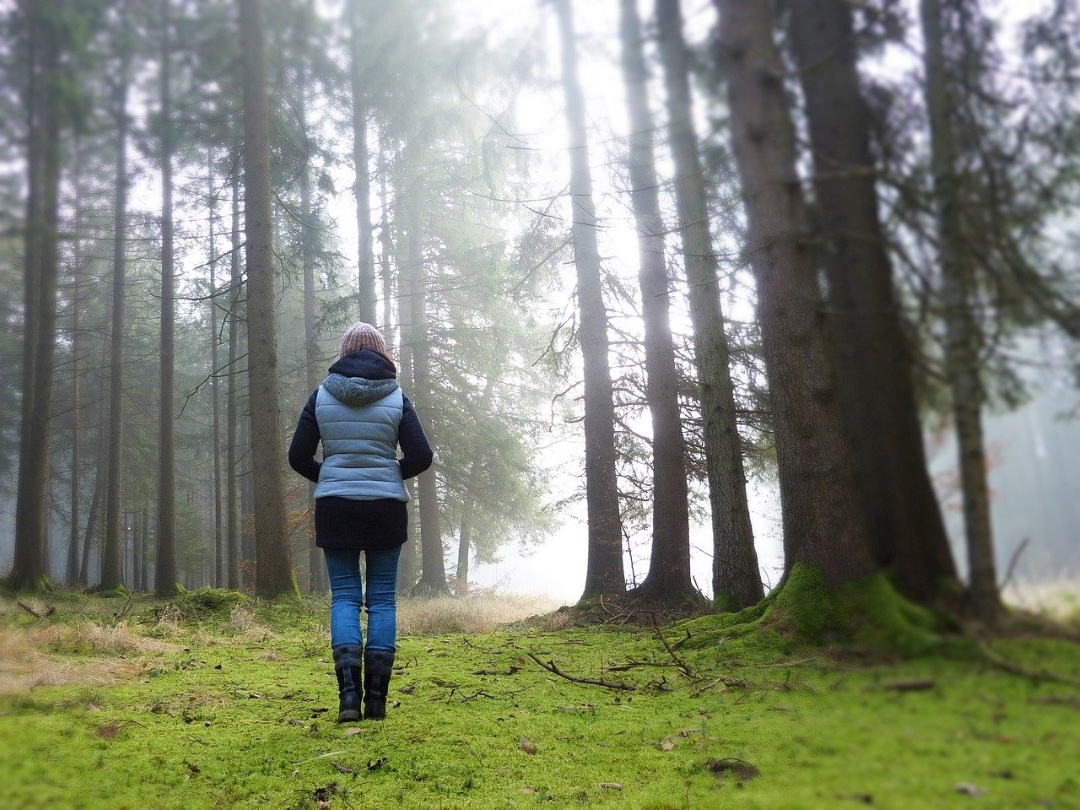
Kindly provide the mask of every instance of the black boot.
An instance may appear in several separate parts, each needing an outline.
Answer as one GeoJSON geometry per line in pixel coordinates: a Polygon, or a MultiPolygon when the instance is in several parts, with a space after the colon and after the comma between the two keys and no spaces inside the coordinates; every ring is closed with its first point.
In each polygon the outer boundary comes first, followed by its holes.
{"type": "Polygon", "coordinates": [[[386,715],[386,701],[395,655],[394,650],[374,649],[365,649],[364,654],[364,676],[365,708],[364,715],[365,719],[384,719],[386,715]]]}
{"type": "Polygon", "coordinates": [[[340,645],[333,649],[335,668],[339,689],[339,706],[338,723],[361,720],[360,710],[362,698],[361,676],[362,662],[362,647],[358,645],[340,645]]]}

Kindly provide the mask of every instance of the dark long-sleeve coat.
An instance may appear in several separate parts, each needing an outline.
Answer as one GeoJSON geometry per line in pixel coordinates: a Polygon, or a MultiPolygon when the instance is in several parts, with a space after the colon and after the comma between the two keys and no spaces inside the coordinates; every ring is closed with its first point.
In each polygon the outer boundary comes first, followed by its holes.
{"type": "MultiPolygon", "coordinates": [[[[366,549],[389,548],[406,541],[407,509],[403,500],[388,498],[363,499],[362,493],[355,498],[334,496],[316,497],[316,545],[325,548],[357,548],[366,549]]],[[[341,359],[333,364],[324,386],[349,402],[349,392],[355,390],[391,393],[396,389],[396,368],[390,360],[375,351],[365,349],[341,359]]],[[[402,480],[410,479],[431,467],[433,453],[412,403],[403,395],[401,419],[397,431],[397,444],[403,455],[398,461],[402,480]]],[[[318,483],[322,464],[314,457],[322,439],[317,414],[318,389],[309,399],[300,415],[289,450],[290,466],[310,481],[318,483]]]]}

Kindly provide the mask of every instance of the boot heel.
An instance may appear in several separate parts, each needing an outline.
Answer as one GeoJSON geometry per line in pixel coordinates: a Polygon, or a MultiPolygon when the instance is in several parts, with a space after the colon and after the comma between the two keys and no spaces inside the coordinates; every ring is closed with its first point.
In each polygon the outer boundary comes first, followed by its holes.
{"type": "Polygon", "coordinates": [[[395,654],[393,650],[366,649],[364,653],[364,698],[364,719],[383,720],[386,715],[386,702],[395,654]]]}
{"type": "Polygon", "coordinates": [[[339,709],[337,722],[341,723],[361,720],[362,689],[361,685],[362,663],[362,648],[357,645],[342,645],[333,649],[335,668],[339,691],[339,709]]]}

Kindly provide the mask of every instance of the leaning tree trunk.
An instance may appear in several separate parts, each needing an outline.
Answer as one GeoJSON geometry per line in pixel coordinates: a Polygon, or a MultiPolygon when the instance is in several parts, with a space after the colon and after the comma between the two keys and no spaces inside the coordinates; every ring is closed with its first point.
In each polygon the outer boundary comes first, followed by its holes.
{"type": "Polygon", "coordinates": [[[562,51],[562,80],[569,134],[570,192],[572,211],[572,239],[577,277],[577,294],[580,323],[578,332],[584,367],[584,423],[586,496],[588,520],[588,562],[582,599],[624,594],[625,586],[615,449],[613,393],[608,354],[607,316],[602,291],[600,258],[596,239],[596,221],[588,147],[584,100],[578,73],[576,47],[570,0],[555,0],[554,4],[558,18],[562,51]]]}
{"type": "Polygon", "coordinates": [[[269,127],[263,27],[263,4],[261,0],[238,0],[241,50],[243,66],[245,221],[248,286],[248,366],[251,431],[251,465],[253,478],[255,527],[255,592],[262,596],[299,595],[290,560],[285,513],[282,440],[279,397],[271,205],[269,127]]]}
{"type": "Polygon", "coordinates": [[[158,438],[159,446],[157,508],[158,512],[155,567],[155,590],[161,595],[175,590],[177,580],[175,501],[176,496],[175,465],[175,279],[173,226],[173,175],[172,162],[173,142],[170,75],[171,49],[170,0],[162,0],[163,22],[163,45],[161,69],[161,99],[162,253],[160,319],[160,388],[158,438]]]}
{"type": "Polygon", "coordinates": [[[620,0],[620,27],[623,71],[630,125],[628,165],[631,185],[631,199],[637,233],[645,353],[646,393],[652,424],[653,489],[651,566],[649,573],[657,583],[660,572],[674,581],[663,588],[675,599],[693,589],[689,568],[689,502],[686,472],[686,446],[678,401],[679,385],[669,314],[670,291],[665,251],[664,226],[661,210],[653,141],[653,120],[648,100],[647,77],[640,21],[635,0],[620,0]]]}
{"type": "Polygon", "coordinates": [[[951,391],[958,446],[969,568],[969,597],[973,611],[984,620],[993,622],[1000,616],[1002,606],[996,580],[989,492],[981,417],[984,394],[979,376],[978,346],[979,334],[973,311],[973,272],[963,241],[957,150],[951,123],[952,103],[949,72],[945,60],[945,27],[941,0],[920,0],[920,13],[924,38],[925,94],[930,126],[933,191],[942,279],[942,300],[945,329],[945,365],[951,391]]]}
{"type": "MultiPolygon", "coordinates": [[[[706,191],[697,138],[693,125],[687,54],[682,31],[682,17],[678,0],[657,0],[656,10],[667,97],[669,138],[675,167],[675,193],[688,285],[701,406],[714,547],[713,574],[714,599],[726,608],[739,609],[758,602],[763,594],[746,492],[746,483],[730,368],[730,353],[721,310],[716,255],[712,245],[706,191]]],[[[663,579],[656,587],[671,588],[674,584],[663,579]]]]}
{"type": "Polygon", "coordinates": [[[47,581],[48,437],[50,427],[58,274],[58,196],[60,165],[60,106],[62,102],[62,81],[57,27],[43,17],[49,12],[32,3],[24,3],[22,13],[27,25],[29,81],[26,91],[28,150],[28,180],[27,221],[25,227],[25,315],[23,365],[23,423],[21,435],[16,509],[14,561],[9,581],[17,589],[37,589],[47,581]]]}
{"type": "Polygon", "coordinates": [[[855,467],[843,426],[840,398],[818,295],[816,269],[807,235],[807,214],[796,169],[795,138],[782,79],[784,69],[772,37],[772,22],[767,4],[725,0],[714,0],[722,18],[716,54],[728,87],[733,149],[740,176],[747,217],[747,250],[757,283],[758,312],[774,419],[787,571],[798,563],[820,571],[830,587],[876,573],[877,568],[867,540],[867,522],[855,478],[855,467]]]}
{"type": "Polygon", "coordinates": [[[105,509],[105,530],[102,555],[100,588],[104,590],[116,588],[123,583],[123,561],[122,550],[123,516],[121,510],[121,464],[123,441],[123,408],[126,266],[127,190],[127,143],[129,120],[126,109],[131,57],[130,37],[125,30],[121,37],[120,69],[116,81],[117,146],[114,221],[112,301],[109,367],[110,371],[109,410],[108,479],[105,509]]]}
{"type": "Polygon", "coordinates": [[[823,248],[819,254],[828,278],[829,323],[848,432],[855,455],[860,489],[865,497],[877,559],[905,594],[921,601],[932,601],[957,576],[941,513],[928,473],[912,374],[912,357],[903,328],[878,211],[875,161],[870,149],[871,119],[859,85],[858,56],[850,4],[844,0],[794,0],[790,4],[790,41],[798,63],[814,165],[814,187],[823,248]]]}

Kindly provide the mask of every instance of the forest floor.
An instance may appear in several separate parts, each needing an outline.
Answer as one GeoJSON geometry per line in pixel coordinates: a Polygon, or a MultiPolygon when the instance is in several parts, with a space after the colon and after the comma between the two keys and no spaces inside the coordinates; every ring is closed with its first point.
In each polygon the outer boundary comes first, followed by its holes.
{"type": "MultiPolygon", "coordinates": [[[[492,609],[506,619],[535,607],[492,596],[402,606],[402,628],[387,720],[336,724],[336,686],[327,641],[327,599],[307,596],[301,605],[265,603],[223,591],[201,591],[170,600],[57,593],[35,598],[0,597],[0,808],[426,808],[881,808],[1080,808],[1080,643],[1024,633],[982,642],[983,656],[954,646],[905,662],[851,650],[794,648],[779,637],[755,632],[695,647],[692,640],[712,617],[654,626],[624,622],[616,612],[607,623],[578,627],[566,610],[500,626],[490,619],[492,609]]],[[[1075,631],[1080,615],[1062,619],[1075,631]]]]}

